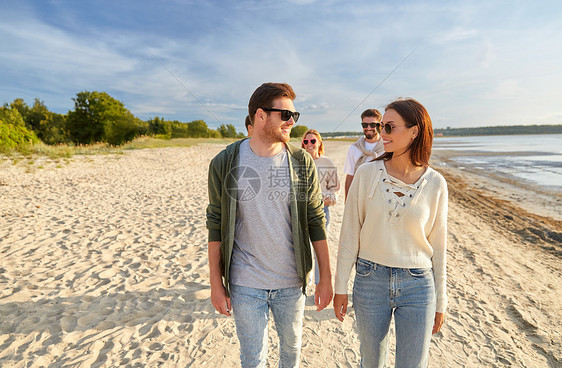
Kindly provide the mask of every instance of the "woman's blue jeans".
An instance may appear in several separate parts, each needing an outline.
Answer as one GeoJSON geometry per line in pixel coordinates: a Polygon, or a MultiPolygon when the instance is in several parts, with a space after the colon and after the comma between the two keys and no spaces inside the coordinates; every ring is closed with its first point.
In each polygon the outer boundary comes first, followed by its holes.
{"type": "Polygon", "coordinates": [[[359,258],[356,264],[356,274],[353,292],[353,307],[355,311],[360,343],[361,367],[386,367],[388,359],[388,338],[391,319],[394,314],[396,337],[396,367],[404,368],[417,367],[427,367],[432,329],[435,317],[436,299],[433,273],[431,268],[415,268],[411,269],[387,267],[359,258]]]}
{"type": "Polygon", "coordinates": [[[302,329],[305,301],[305,296],[302,291],[302,287],[297,287],[273,290],[257,289],[230,284],[231,302],[237,334],[240,344],[241,367],[266,367],[268,351],[268,331],[269,311],[271,310],[274,320],[277,333],[279,337],[279,367],[299,367],[302,338],[302,329]]]}

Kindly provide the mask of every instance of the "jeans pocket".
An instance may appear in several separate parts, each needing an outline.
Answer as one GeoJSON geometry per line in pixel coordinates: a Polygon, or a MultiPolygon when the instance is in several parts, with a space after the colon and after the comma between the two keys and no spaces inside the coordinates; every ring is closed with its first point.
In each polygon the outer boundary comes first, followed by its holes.
{"type": "Polygon", "coordinates": [[[432,269],[430,268],[411,268],[407,269],[410,276],[418,278],[422,278],[432,274],[432,269]]]}
{"type": "Polygon", "coordinates": [[[374,263],[358,258],[356,264],[356,275],[364,277],[369,276],[374,269],[376,267],[374,263]]]}

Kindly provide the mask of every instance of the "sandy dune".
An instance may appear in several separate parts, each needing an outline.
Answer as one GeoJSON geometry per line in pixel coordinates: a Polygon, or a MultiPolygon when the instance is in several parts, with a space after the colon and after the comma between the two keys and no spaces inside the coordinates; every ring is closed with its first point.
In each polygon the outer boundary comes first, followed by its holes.
{"type": "MultiPolygon", "coordinates": [[[[219,145],[202,144],[196,147],[128,151],[122,155],[76,157],[62,165],[46,160],[29,165],[0,159],[0,366],[5,367],[234,367],[238,366],[238,343],[233,320],[215,313],[209,299],[205,220],[207,167],[211,158],[223,148],[219,145]]],[[[430,367],[562,367],[562,219],[559,193],[535,192],[485,173],[457,170],[443,156],[435,159],[435,167],[447,176],[451,195],[449,221],[449,310],[443,330],[433,338],[430,367]]],[[[309,295],[305,315],[302,357],[302,367],[358,367],[359,347],[352,309],[343,325],[334,318],[331,308],[317,313],[309,295]]],[[[338,235],[343,209],[342,201],[333,209],[330,239],[332,270],[335,266],[338,235]]],[[[327,142],[327,153],[342,171],[348,142],[327,142]]],[[[276,366],[277,350],[274,346],[269,353],[270,365],[276,366]]],[[[277,339],[271,329],[270,341],[273,347],[277,339]]]]}

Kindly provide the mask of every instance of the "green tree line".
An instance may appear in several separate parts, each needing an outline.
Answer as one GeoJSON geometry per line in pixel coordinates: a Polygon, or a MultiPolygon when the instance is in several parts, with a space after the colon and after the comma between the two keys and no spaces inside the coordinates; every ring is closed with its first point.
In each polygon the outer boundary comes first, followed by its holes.
{"type": "Polygon", "coordinates": [[[65,114],[58,114],[50,111],[40,99],[36,98],[32,106],[27,105],[24,100],[19,98],[10,103],[5,103],[0,109],[0,148],[14,148],[23,144],[33,144],[41,141],[49,145],[60,144],[88,144],[103,142],[113,145],[120,145],[139,136],[152,136],[163,139],[180,138],[238,138],[246,136],[237,132],[233,124],[221,124],[218,129],[210,129],[204,120],[197,120],[185,123],[176,120],[170,121],[160,117],[155,117],[144,121],[134,116],[122,103],[105,92],[90,91],[78,92],[74,99],[74,109],[65,114]]]}

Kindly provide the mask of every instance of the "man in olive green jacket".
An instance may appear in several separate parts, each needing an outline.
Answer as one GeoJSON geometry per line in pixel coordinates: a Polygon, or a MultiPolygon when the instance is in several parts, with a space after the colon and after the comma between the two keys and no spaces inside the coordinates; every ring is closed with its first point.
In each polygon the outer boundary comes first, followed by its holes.
{"type": "Polygon", "coordinates": [[[242,367],[265,365],[267,356],[267,322],[271,310],[280,341],[280,367],[296,367],[299,363],[306,285],[312,265],[311,240],[317,256],[320,269],[320,281],[315,290],[316,310],[322,310],[330,303],[332,296],[331,276],[321,193],[313,160],[304,150],[288,144],[290,131],[299,116],[293,106],[294,92],[288,84],[266,83],[256,89],[249,102],[249,115],[255,131],[250,139],[241,140],[230,145],[212,160],[209,169],[209,204],[207,208],[207,225],[209,232],[209,258],[211,293],[211,300],[217,312],[229,316],[233,310],[239,341],[242,367]]]}

